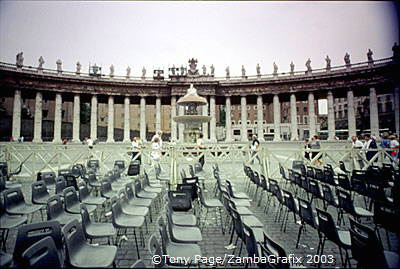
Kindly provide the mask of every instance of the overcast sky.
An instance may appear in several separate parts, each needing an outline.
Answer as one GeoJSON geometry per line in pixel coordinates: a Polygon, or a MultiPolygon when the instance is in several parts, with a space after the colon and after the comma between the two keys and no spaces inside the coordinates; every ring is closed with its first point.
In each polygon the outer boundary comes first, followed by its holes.
{"type": "Polygon", "coordinates": [[[326,64],[324,59],[328,53],[332,61],[332,66],[344,64],[343,57],[346,52],[350,53],[352,62],[366,61],[366,53],[369,48],[373,50],[375,59],[391,56],[393,43],[399,41],[398,16],[395,6],[392,2],[361,2],[335,2],[331,1],[319,2],[198,2],[131,2],[32,1],[4,1],[0,1],[0,61],[15,63],[15,56],[19,51],[24,51],[25,65],[37,66],[39,57],[43,56],[46,68],[56,69],[56,60],[60,58],[63,62],[63,69],[74,71],[78,59],[82,65],[82,71],[87,72],[89,63],[96,63],[103,66],[103,73],[109,73],[109,65],[114,64],[116,74],[125,75],[127,66],[132,67],[131,76],[140,76],[143,65],[150,71],[158,67],[166,69],[173,64],[187,64],[188,59],[194,57],[198,59],[200,66],[214,64],[216,76],[224,76],[226,66],[230,66],[231,76],[239,75],[242,63],[246,68],[248,76],[256,73],[255,66],[260,63],[262,73],[272,73],[274,61],[279,65],[279,72],[288,72],[290,61],[294,62],[297,70],[304,70],[306,58],[311,58],[313,68],[322,68],[326,64]]]}

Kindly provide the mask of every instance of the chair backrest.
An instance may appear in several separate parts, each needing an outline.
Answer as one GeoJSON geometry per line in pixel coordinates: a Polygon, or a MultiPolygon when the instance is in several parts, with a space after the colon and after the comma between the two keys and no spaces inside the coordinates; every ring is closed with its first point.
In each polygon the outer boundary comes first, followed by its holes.
{"type": "Polygon", "coordinates": [[[32,203],[35,204],[37,203],[37,200],[41,198],[48,197],[49,195],[45,182],[42,179],[41,181],[33,182],[31,186],[32,194],[32,203]]]}
{"type": "Polygon", "coordinates": [[[298,213],[295,205],[295,201],[292,194],[288,191],[282,189],[283,199],[285,205],[290,211],[298,213]]]}
{"type": "Polygon", "coordinates": [[[307,176],[303,175],[300,176],[301,182],[301,186],[304,190],[309,191],[309,178],[307,176]]]}
{"type": "Polygon", "coordinates": [[[338,183],[340,187],[348,191],[350,191],[352,190],[350,180],[347,175],[348,174],[341,174],[339,173],[337,177],[338,179],[338,183]]]}
{"type": "Polygon", "coordinates": [[[314,168],[314,179],[315,179],[321,182],[322,180],[322,182],[325,181],[324,173],[322,169],[318,168],[314,168]]]}
{"type": "Polygon", "coordinates": [[[25,203],[24,197],[21,189],[22,188],[16,187],[15,188],[7,189],[3,191],[3,193],[5,208],[7,210],[11,209],[17,206],[25,203]]]}
{"type": "Polygon", "coordinates": [[[118,166],[119,169],[124,170],[125,168],[125,161],[123,160],[117,160],[114,162],[114,166],[118,166]]]}
{"type": "MultiPolygon", "coordinates": [[[[127,196],[128,200],[134,199],[135,197],[132,185],[131,184],[127,184],[125,185],[125,189],[127,196]]],[[[110,186],[111,188],[111,185],[110,186]]]]}
{"type": "Polygon", "coordinates": [[[66,209],[78,204],[80,204],[80,202],[78,198],[78,196],[74,187],[70,186],[71,187],[68,187],[63,190],[64,200],[64,204],[66,209]]]}
{"type": "Polygon", "coordinates": [[[21,256],[21,264],[23,267],[38,268],[61,268],[62,262],[59,257],[55,243],[52,237],[47,236],[32,245],[23,252],[21,256]]]}
{"type": "Polygon", "coordinates": [[[142,186],[140,180],[135,180],[134,187],[135,185],[135,195],[136,195],[140,192],[142,191],[142,186]]]}
{"type": "Polygon", "coordinates": [[[235,208],[231,206],[231,203],[230,206],[231,214],[236,234],[239,235],[237,236],[243,240],[244,240],[243,227],[243,225],[240,214],[238,212],[235,208]]]}
{"type": "Polygon", "coordinates": [[[62,176],[58,176],[56,180],[56,184],[55,191],[56,194],[62,193],[65,188],[66,188],[67,184],[65,178],[62,176]]]}
{"type": "Polygon", "coordinates": [[[82,220],[82,228],[85,234],[86,236],[87,234],[87,229],[91,224],[92,223],[90,217],[89,213],[85,204],[82,203],[80,206],[80,213],[82,220]]]}
{"type": "Polygon", "coordinates": [[[79,198],[79,199],[81,202],[88,197],[90,196],[89,191],[85,182],[81,182],[78,184],[79,198]]]}
{"type": "Polygon", "coordinates": [[[56,174],[53,172],[42,172],[41,175],[41,180],[43,180],[44,181],[46,185],[55,185],[56,181],[56,174]]]}
{"type": "Polygon", "coordinates": [[[160,257],[163,255],[162,250],[160,245],[156,237],[155,233],[151,235],[148,242],[149,251],[152,256],[156,255],[160,257]]]}
{"type": "Polygon", "coordinates": [[[343,161],[339,161],[339,167],[344,173],[348,173],[349,172],[346,168],[345,163],[343,161]]]}
{"type": "Polygon", "coordinates": [[[316,224],[314,214],[312,208],[312,204],[309,202],[303,199],[299,198],[297,198],[299,203],[299,215],[302,221],[306,223],[315,228],[316,228],[316,224]]]}
{"type": "Polygon", "coordinates": [[[63,247],[60,222],[56,221],[44,221],[46,222],[41,222],[29,224],[24,225],[19,227],[18,230],[13,256],[15,261],[20,262],[22,257],[22,253],[35,243],[48,236],[50,236],[53,240],[59,257],[62,258],[63,247]]]}
{"type": "Polygon", "coordinates": [[[62,176],[60,175],[66,176],[64,175],[69,175],[71,174],[71,170],[69,169],[59,169],[58,172],[58,176],[62,176]]]}
{"type": "Polygon", "coordinates": [[[392,203],[380,201],[374,201],[374,215],[373,217],[375,225],[379,225],[388,231],[390,231],[394,233],[400,234],[400,225],[399,227],[400,219],[400,214],[396,213],[396,207],[392,203]]]}
{"type": "Polygon", "coordinates": [[[84,168],[82,164],[74,164],[71,169],[71,172],[74,176],[79,177],[84,175],[84,168]]]}
{"type": "Polygon", "coordinates": [[[99,167],[99,160],[89,160],[87,164],[88,169],[89,168],[93,168],[91,169],[97,170],[99,167]]]}
{"type": "Polygon", "coordinates": [[[325,200],[329,204],[335,206],[337,206],[335,200],[335,199],[331,186],[330,186],[326,184],[321,184],[323,196],[323,200],[325,200]]]}
{"type": "Polygon", "coordinates": [[[59,195],[58,196],[57,194],[50,197],[47,202],[47,219],[49,220],[57,218],[60,214],[64,212],[63,204],[59,195]]]}
{"type": "Polygon", "coordinates": [[[358,261],[358,267],[363,268],[388,268],[382,245],[375,234],[374,230],[364,225],[359,223],[352,218],[349,217],[351,229],[350,227],[351,242],[352,258],[358,261]]]}
{"type": "Polygon", "coordinates": [[[354,208],[353,201],[352,201],[350,193],[337,189],[337,194],[339,207],[343,209],[346,212],[352,214],[354,214],[354,208]]]}
{"type": "Polygon", "coordinates": [[[318,181],[317,181],[313,179],[309,179],[309,190],[313,195],[317,197],[321,197],[321,191],[318,181]]]}
{"type": "MultiPolygon", "coordinates": [[[[264,231],[264,237],[263,244],[259,245],[261,246],[261,251],[260,256],[265,257],[267,258],[272,256],[277,257],[287,257],[286,251],[279,245],[267,236],[267,235],[264,231]]],[[[278,262],[274,263],[268,263],[268,268],[279,269],[286,269],[290,268],[290,263],[278,262]]]]}
{"type": "Polygon", "coordinates": [[[327,238],[335,243],[339,243],[339,237],[335,223],[331,215],[326,211],[316,208],[318,220],[318,230],[324,234],[327,238]]]}
{"type": "Polygon", "coordinates": [[[118,198],[114,196],[114,197],[111,198],[111,202],[112,216],[112,221],[114,225],[116,223],[116,219],[123,214],[123,213],[122,209],[121,204],[118,198]]]}
{"type": "Polygon", "coordinates": [[[300,171],[302,164],[303,166],[303,161],[295,160],[292,162],[292,169],[299,169],[300,171]]]}
{"type": "Polygon", "coordinates": [[[307,174],[306,172],[307,177],[314,178],[314,168],[311,166],[307,165],[307,174]]]}
{"type": "Polygon", "coordinates": [[[5,178],[1,173],[0,176],[0,192],[1,192],[6,189],[6,182],[5,178]]]}
{"type": "Polygon", "coordinates": [[[256,241],[254,233],[251,227],[250,227],[243,223],[243,230],[244,240],[248,254],[246,255],[249,257],[259,257],[257,241],[256,241]]]}
{"type": "Polygon", "coordinates": [[[65,225],[62,229],[62,231],[64,238],[66,249],[66,260],[69,264],[70,262],[70,257],[74,256],[76,252],[77,252],[81,249],[82,245],[83,245],[87,244],[86,239],[84,233],[82,229],[82,226],[77,219],[73,219],[65,225]]]}

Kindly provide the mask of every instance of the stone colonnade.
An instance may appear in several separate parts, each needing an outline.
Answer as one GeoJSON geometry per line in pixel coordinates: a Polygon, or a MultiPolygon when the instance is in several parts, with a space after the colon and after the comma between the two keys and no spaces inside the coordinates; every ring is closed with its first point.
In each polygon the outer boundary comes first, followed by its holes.
{"type": "MultiPolygon", "coordinates": [[[[203,130],[204,138],[212,142],[217,142],[216,135],[216,96],[210,96],[208,105],[202,107],[202,115],[210,115],[212,119],[209,126],[203,123],[203,130]],[[208,137],[208,128],[210,131],[210,137],[208,137]]],[[[178,124],[172,120],[177,115],[183,115],[185,109],[180,106],[178,108],[176,103],[179,96],[171,96],[171,140],[173,141],[184,142],[183,134],[184,124],[178,124]]],[[[20,90],[15,90],[14,97],[12,123],[12,137],[17,138],[21,136],[21,114],[22,102],[20,90]]],[[[37,92],[35,100],[34,127],[34,133],[33,142],[42,142],[42,114],[43,98],[41,92],[37,92]]],[[[369,88],[370,109],[370,118],[371,134],[375,136],[379,136],[378,102],[375,87],[369,88]]],[[[62,94],[57,92],[55,98],[54,138],[52,142],[61,143],[62,106],[62,94]]],[[[347,109],[349,137],[356,134],[356,124],[354,98],[354,93],[350,88],[347,92],[347,98],[348,104],[347,109]]],[[[281,109],[280,98],[278,94],[273,94],[273,109],[274,141],[280,141],[281,109]]],[[[327,91],[328,113],[328,140],[335,140],[335,118],[333,105],[334,101],[334,97],[332,91],[327,91]]],[[[80,120],[80,94],[75,94],[73,100],[73,142],[79,142],[80,120]]],[[[296,101],[296,93],[290,93],[290,98],[291,140],[298,140],[298,131],[296,101]]],[[[310,136],[317,134],[316,125],[316,116],[314,107],[315,101],[314,92],[308,92],[309,130],[310,136]]],[[[97,95],[92,95],[91,100],[90,131],[90,135],[92,139],[97,139],[97,114],[98,99],[97,95]]],[[[114,96],[108,96],[108,117],[107,142],[114,142],[114,96]]],[[[247,99],[245,95],[240,96],[241,116],[241,141],[248,141],[247,130],[247,99]]],[[[123,142],[130,142],[130,97],[125,95],[124,102],[124,133],[123,142]]],[[[226,95],[225,100],[226,122],[226,142],[233,142],[232,135],[231,108],[231,95],[226,95]]],[[[263,95],[257,95],[257,131],[260,141],[263,141],[263,95]]],[[[140,95],[140,135],[144,140],[146,137],[146,95],[140,95]]],[[[400,112],[399,99],[399,87],[394,87],[394,108],[396,133],[399,133],[400,124],[399,123],[400,112]]],[[[155,118],[156,130],[161,130],[161,97],[157,95],[155,104],[156,110],[155,118]]]]}

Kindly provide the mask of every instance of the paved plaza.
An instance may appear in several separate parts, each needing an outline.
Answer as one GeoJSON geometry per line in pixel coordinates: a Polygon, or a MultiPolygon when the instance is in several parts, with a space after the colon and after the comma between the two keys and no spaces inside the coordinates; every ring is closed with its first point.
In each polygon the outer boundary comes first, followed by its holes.
{"type": "MultiPolygon", "coordinates": [[[[288,255],[292,254],[297,257],[302,257],[304,262],[303,265],[308,267],[316,265],[306,263],[308,259],[317,253],[318,237],[318,231],[308,226],[302,235],[299,247],[295,248],[299,224],[294,222],[292,215],[289,216],[286,232],[281,231],[282,220],[279,222],[275,220],[278,203],[273,197],[267,215],[264,210],[266,199],[264,199],[260,206],[257,205],[258,201],[252,200],[251,210],[254,214],[264,225],[264,230],[272,239],[283,247],[288,255]]],[[[222,214],[226,234],[222,234],[220,225],[216,222],[215,215],[210,213],[205,220],[204,214],[199,215],[202,231],[203,240],[200,244],[202,255],[209,258],[224,257],[233,253],[234,250],[228,248],[230,236],[229,226],[226,225],[227,217],[227,212],[224,210],[222,214]]],[[[238,190],[245,191],[248,180],[243,171],[243,163],[240,161],[219,163],[221,171],[221,179],[228,179],[235,183],[238,190]]],[[[137,256],[133,237],[129,237],[118,249],[116,263],[117,267],[129,267],[137,260],[137,256]]],[[[157,216],[165,216],[165,212],[158,212],[153,215],[153,222],[149,224],[149,232],[145,234],[145,240],[146,246],[140,249],[141,257],[147,266],[153,267],[152,256],[148,249],[148,240],[151,234],[155,233],[159,239],[156,223],[157,216]]],[[[342,267],[338,247],[327,240],[325,247],[324,255],[333,255],[336,262],[332,264],[327,263],[322,265],[322,267],[342,267]]],[[[213,197],[214,194],[215,180],[212,175],[212,163],[206,161],[204,172],[206,180],[207,197],[213,197]]],[[[390,247],[387,243],[385,231],[380,231],[385,249],[390,249],[393,251],[399,251],[399,244],[398,237],[389,232],[390,247]]],[[[7,252],[12,253],[14,242],[16,235],[16,230],[12,230],[7,245],[7,252]]],[[[23,192],[27,201],[31,200],[30,182],[23,183],[23,192]]],[[[283,189],[292,190],[283,180],[278,177],[278,182],[283,189]]],[[[145,163],[145,169],[149,172],[150,178],[155,177],[151,166],[145,163]]],[[[328,207],[328,211],[336,221],[337,213],[333,207],[328,207]]],[[[346,215],[346,224],[341,226],[340,229],[345,230],[349,230],[349,222],[346,215]]],[[[261,171],[261,167],[256,163],[251,167],[256,171],[261,171]]],[[[217,265],[212,264],[212,260],[208,260],[209,264],[201,266],[212,268],[217,265]]],[[[314,200],[313,204],[322,207],[321,201],[314,200]]],[[[34,222],[40,221],[40,214],[36,213],[34,222]]],[[[356,198],[356,204],[362,206],[362,199],[356,198]]],[[[363,222],[373,227],[372,219],[363,222]]],[[[244,245],[241,256],[245,257],[247,253],[244,245]]],[[[229,264],[225,267],[239,267],[239,264],[229,264]]],[[[187,168],[187,164],[181,163],[179,169],[187,168]]],[[[168,164],[163,164],[164,171],[168,168],[168,164]]],[[[103,216],[101,221],[110,221],[103,216]]],[[[107,243],[98,240],[93,243],[107,243]]],[[[234,255],[238,255],[239,251],[237,248],[234,255]]],[[[240,247],[240,238],[236,246],[240,247]]],[[[252,198],[252,193],[246,193],[252,198]]],[[[224,267],[224,265],[220,265],[217,267],[224,267]]],[[[355,265],[354,260],[351,264],[355,265]]]]}

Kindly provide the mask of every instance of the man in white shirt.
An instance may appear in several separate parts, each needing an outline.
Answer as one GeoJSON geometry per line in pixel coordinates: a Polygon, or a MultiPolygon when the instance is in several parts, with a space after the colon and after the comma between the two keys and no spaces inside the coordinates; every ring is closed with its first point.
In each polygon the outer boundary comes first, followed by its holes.
{"type": "MultiPolygon", "coordinates": [[[[352,143],[352,149],[362,149],[364,148],[364,144],[359,140],[358,140],[357,136],[353,136],[351,137],[352,143]]],[[[354,152],[355,156],[355,160],[358,162],[359,168],[360,169],[362,169],[364,166],[364,162],[360,156],[361,150],[360,152],[356,151],[358,152],[354,152]]]]}
{"type": "MultiPolygon", "coordinates": [[[[260,143],[258,139],[257,140],[257,135],[253,135],[253,139],[251,145],[252,157],[257,154],[257,152],[259,149],[260,143]]],[[[261,161],[258,155],[256,157],[259,162],[260,166],[261,165],[261,161]]],[[[251,162],[252,165],[254,160],[254,158],[251,162]]]]}
{"type": "MultiPolygon", "coordinates": [[[[134,159],[136,155],[138,155],[141,148],[140,144],[139,143],[139,139],[138,137],[134,137],[132,140],[131,146],[132,148],[131,147],[132,153],[132,160],[134,159]]],[[[141,162],[141,157],[140,155],[135,159],[141,162]]]]}
{"type": "Polygon", "coordinates": [[[94,142],[91,138],[90,136],[86,141],[89,148],[89,149],[93,149],[94,142]]]}
{"type": "Polygon", "coordinates": [[[155,140],[155,138],[158,138],[158,142],[160,150],[162,147],[162,142],[163,144],[162,137],[163,132],[160,130],[161,131],[157,131],[157,133],[152,137],[151,142],[153,143],[155,140]]]}

